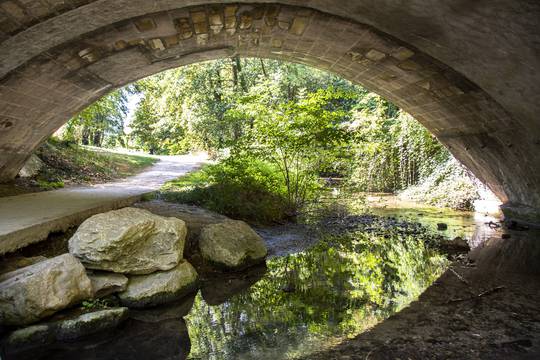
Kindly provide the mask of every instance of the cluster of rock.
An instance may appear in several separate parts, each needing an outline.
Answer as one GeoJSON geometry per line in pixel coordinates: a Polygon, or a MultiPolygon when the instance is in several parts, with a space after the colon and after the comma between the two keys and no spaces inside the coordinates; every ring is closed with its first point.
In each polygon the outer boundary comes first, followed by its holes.
{"type": "MultiPolygon", "coordinates": [[[[0,275],[0,324],[6,326],[27,327],[16,330],[8,338],[8,343],[16,346],[28,343],[46,343],[51,341],[71,339],[99,331],[106,327],[113,327],[128,318],[128,307],[136,313],[142,309],[176,302],[197,290],[199,286],[197,271],[184,257],[188,227],[180,218],[158,216],[146,210],[137,208],[125,208],[93,216],[85,221],[69,241],[69,253],[48,259],[41,257],[23,261],[24,267],[12,270],[0,275]],[[90,312],[82,310],[57,312],[80,304],[85,300],[113,296],[117,307],[90,312]],[[72,311],[68,317],[58,315],[72,311]]],[[[239,270],[263,261],[267,252],[264,241],[244,222],[225,219],[221,221],[207,224],[197,230],[200,253],[205,262],[216,268],[228,270],[239,270]]]]}

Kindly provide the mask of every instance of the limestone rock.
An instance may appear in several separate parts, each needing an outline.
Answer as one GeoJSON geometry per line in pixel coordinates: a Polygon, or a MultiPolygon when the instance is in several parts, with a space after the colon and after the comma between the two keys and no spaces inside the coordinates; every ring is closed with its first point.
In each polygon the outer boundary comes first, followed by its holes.
{"type": "Polygon", "coordinates": [[[184,221],[174,218],[164,218],[153,214],[145,210],[133,208],[125,208],[96,215],[86,220],[69,241],[69,251],[81,260],[86,267],[90,269],[104,270],[118,273],[137,274],[148,274],[160,270],[168,270],[176,266],[182,258],[187,230],[184,221]]]}
{"type": "Polygon", "coordinates": [[[128,309],[124,307],[99,310],[93,312],[81,313],[81,310],[70,310],[65,314],[59,313],[48,322],[29,326],[24,328],[18,329],[9,334],[4,343],[8,353],[19,353],[28,350],[40,348],[58,341],[67,340],[73,340],[84,336],[101,332],[107,329],[114,328],[127,319],[128,309]]]}
{"type": "Polygon", "coordinates": [[[242,221],[236,221],[230,220],[220,223],[207,225],[201,231],[199,245],[201,253],[204,259],[218,266],[228,269],[236,269],[243,268],[262,261],[268,253],[263,239],[248,225],[242,221]]]}
{"type": "Polygon", "coordinates": [[[37,176],[39,172],[45,165],[43,162],[37,155],[34,154],[30,156],[30,157],[19,172],[19,177],[25,178],[29,178],[37,176]]]}
{"type": "Polygon", "coordinates": [[[95,272],[88,275],[92,285],[93,293],[93,298],[99,298],[118,292],[124,291],[127,287],[128,279],[125,275],[121,274],[105,272],[95,272]]]}
{"type": "Polygon", "coordinates": [[[157,215],[169,217],[175,217],[184,221],[186,224],[188,232],[186,245],[184,251],[184,257],[188,258],[194,251],[198,249],[198,242],[200,233],[202,228],[207,225],[222,222],[230,219],[225,216],[197,206],[185,204],[172,203],[160,200],[152,200],[138,203],[134,206],[145,209],[157,215]]]}
{"type": "Polygon", "coordinates": [[[87,335],[99,332],[103,330],[116,327],[127,318],[128,308],[124,307],[105,309],[83,314],[69,319],[62,320],[55,324],[55,332],[57,340],[69,340],[78,338],[87,335]]]}
{"type": "Polygon", "coordinates": [[[9,325],[26,325],[53,314],[57,311],[79,302],[92,296],[92,290],[91,283],[81,263],[76,258],[69,254],[64,254],[5,274],[0,277],[0,324],[9,325]]]}
{"type": "Polygon", "coordinates": [[[150,307],[174,301],[179,299],[196,289],[198,274],[191,264],[184,259],[180,264],[171,270],[145,275],[131,276],[126,290],[118,294],[121,302],[124,306],[137,308],[150,307]]]}
{"type": "Polygon", "coordinates": [[[0,275],[16,270],[20,268],[32,265],[39,262],[48,259],[44,256],[28,257],[23,257],[19,256],[3,260],[0,264],[0,275]]]}
{"type": "Polygon", "coordinates": [[[49,325],[45,324],[40,324],[36,325],[33,325],[13,331],[6,339],[4,345],[9,349],[13,351],[15,349],[19,351],[30,348],[38,347],[52,343],[55,339],[54,333],[49,325]]]}
{"type": "Polygon", "coordinates": [[[155,323],[173,319],[177,319],[185,317],[191,310],[194,304],[196,293],[186,296],[179,300],[174,302],[165,304],[151,308],[141,309],[131,309],[130,312],[129,317],[136,320],[147,322],[155,323]]]}

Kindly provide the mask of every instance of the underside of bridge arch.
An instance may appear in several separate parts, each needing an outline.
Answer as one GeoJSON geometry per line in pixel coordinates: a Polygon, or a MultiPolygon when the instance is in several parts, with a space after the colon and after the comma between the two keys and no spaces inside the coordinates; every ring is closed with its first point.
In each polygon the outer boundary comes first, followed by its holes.
{"type": "Polygon", "coordinates": [[[200,61],[235,56],[276,58],[310,65],[336,73],[385,97],[413,115],[422,123],[505,202],[511,216],[534,222],[540,221],[540,123],[536,115],[540,112],[540,44],[540,4],[536,1],[497,0],[470,2],[461,0],[429,1],[358,0],[345,2],[327,1],[284,1],[280,4],[261,2],[242,3],[225,1],[103,0],[38,1],[8,0],[0,3],[0,180],[11,180],[35,148],[76,113],[111,90],[160,71],[200,61]]]}

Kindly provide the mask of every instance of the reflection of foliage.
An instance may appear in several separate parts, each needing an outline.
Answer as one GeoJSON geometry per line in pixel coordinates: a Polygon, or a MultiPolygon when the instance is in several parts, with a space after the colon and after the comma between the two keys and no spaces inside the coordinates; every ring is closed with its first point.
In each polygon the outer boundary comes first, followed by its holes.
{"type": "Polygon", "coordinates": [[[239,353],[246,355],[249,348],[249,357],[260,358],[261,354],[269,354],[271,349],[278,347],[281,354],[274,358],[287,358],[302,344],[314,342],[311,346],[319,348],[336,337],[353,336],[397,311],[416,297],[441,273],[445,264],[444,258],[426,247],[423,242],[412,237],[391,233],[385,237],[358,232],[338,237],[329,236],[308,251],[283,258],[276,258],[269,261],[267,275],[247,292],[236,296],[229,302],[218,307],[209,307],[198,298],[189,319],[193,355],[209,352],[219,353],[220,358],[237,358],[239,353]]]}

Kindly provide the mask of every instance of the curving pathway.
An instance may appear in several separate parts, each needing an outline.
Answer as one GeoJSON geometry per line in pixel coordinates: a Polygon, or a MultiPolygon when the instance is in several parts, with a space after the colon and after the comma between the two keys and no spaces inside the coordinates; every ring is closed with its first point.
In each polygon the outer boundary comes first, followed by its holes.
{"type": "Polygon", "coordinates": [[[130,205],[140,200],[143,195],[158,189],[166,182],[196,169],[208,160],[205,154],[169,156],[159,156],[160,161],[140,174],[115,182],[89,186],[74,187],[51,191],[0,198],[0,254],[13,251],[35,242],[44,240],[52,232],[64,231],[73,226],[77,225],[92,215],[130,205]]]}

